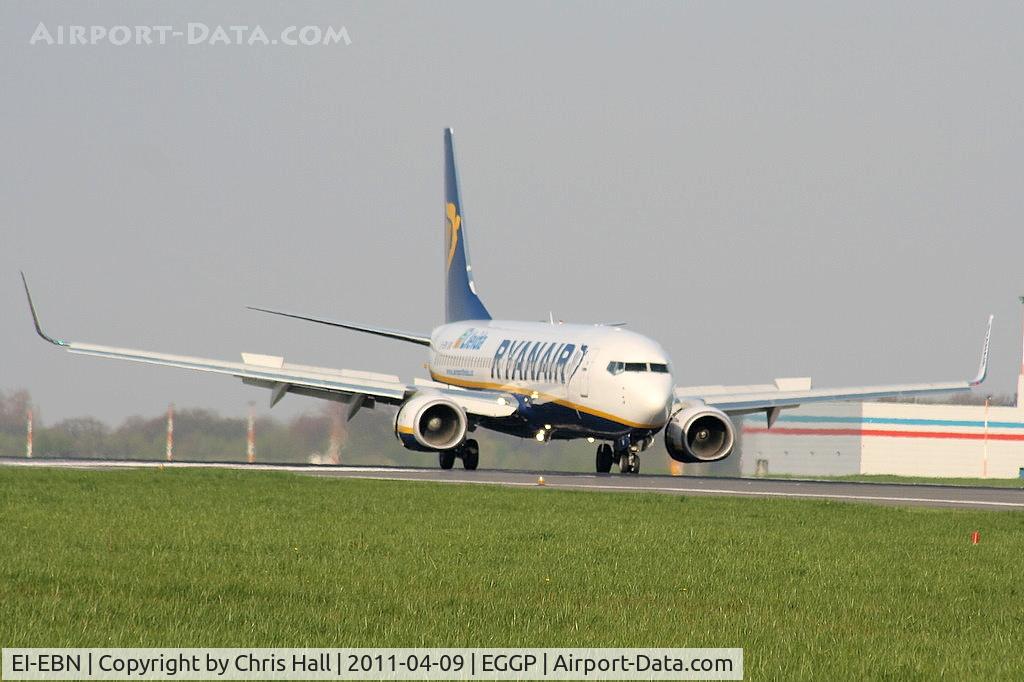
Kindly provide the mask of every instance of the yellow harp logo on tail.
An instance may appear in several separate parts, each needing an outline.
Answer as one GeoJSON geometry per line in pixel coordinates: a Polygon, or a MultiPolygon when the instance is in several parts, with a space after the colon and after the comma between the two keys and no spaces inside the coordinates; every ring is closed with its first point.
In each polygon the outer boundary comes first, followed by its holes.
{"type": "Polygon", "coordinates": [[[447,229],[447,235],[448,249],[446,269],[450,269],[451,264],[455,253],[458,242],[458,233],[461,223],[461,218],[458,214],[455,204],[450,202],[446,205],[447,229]]]}

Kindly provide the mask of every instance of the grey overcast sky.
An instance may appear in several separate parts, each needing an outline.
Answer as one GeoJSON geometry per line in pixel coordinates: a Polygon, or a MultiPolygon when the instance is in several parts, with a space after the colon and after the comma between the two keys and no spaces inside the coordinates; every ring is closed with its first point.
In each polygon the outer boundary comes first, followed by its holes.
{"type": "MultiPolygon", "coordinates": [[[[422,348],[246,311],[248,303],[426,332],[442,318],[442,128],[454,126],[478,289],[494,315],[516,319],[621,320],[664,343],[683,383],[742,383],[809,374],[818,386],[967,378],[975,371],[987,313],[996,313],[988,392],[1013,392],[1020,357],[1024,184],[1024,4],[979,2],[488,3],[420,2],[49,3],[4,1],[0,6],[0,389],[29,388],[46,421],[88,413],[115,423],[128,414],[158,414],[170,402],[242,415],[251,399],[265,410],[267,394],[227,378],[62,354],[34,337],[17,272],[26,269],[45,325],[67,339],[232,359],[242,350],[278,354],[303,363],[422,375],[422,348]],[[40,21],[54,32],[60,25],[259,25],[272,38],[291,25],[345,26],[352,44],[311,47],[198,45],[56,46],[29,43],[40,21]]],[[[317,404],[293,395],[275,409],[286,415],[317,404]]]]}

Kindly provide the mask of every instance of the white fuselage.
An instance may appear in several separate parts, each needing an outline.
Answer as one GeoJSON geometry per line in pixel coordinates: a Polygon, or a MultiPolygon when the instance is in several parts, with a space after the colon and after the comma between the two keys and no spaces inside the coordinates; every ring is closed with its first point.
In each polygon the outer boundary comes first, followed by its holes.
{"type": "Polygon", "coordinates": [[[429,369],[433,380],[461,387],[504,391],[515,395],[520,402],[521,422],[513,425],[484,424],[489,427],[523,436],[544,432],[550,438],[618,437],[628,433],[656,432],[667,423],[674,384],[670,362],[664,350],[653,340],[620,327],[488,320],[452,323],[436,328],[431,335],[429,369]]]}

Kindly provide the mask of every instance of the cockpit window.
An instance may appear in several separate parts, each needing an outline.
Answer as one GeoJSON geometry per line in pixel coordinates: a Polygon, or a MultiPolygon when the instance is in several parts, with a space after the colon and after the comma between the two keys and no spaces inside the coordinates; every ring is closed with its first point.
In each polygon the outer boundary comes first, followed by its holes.
{"type": "Polygon", "coordinates": [[[661,363],[652,363],[632,362],[612,361],[607,365],[607,370],[610,374],[615,375],[625,372],[642,372],[665,373],[669,372],[667,364],[661,363]]]}

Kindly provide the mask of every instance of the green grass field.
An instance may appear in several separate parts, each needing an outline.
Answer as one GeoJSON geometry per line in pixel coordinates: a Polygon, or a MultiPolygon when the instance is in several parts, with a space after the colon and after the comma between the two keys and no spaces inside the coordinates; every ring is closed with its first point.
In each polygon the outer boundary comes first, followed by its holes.
{"type": "Polygon", "coordinates": [[[810,501],[703,498],[331,479],[276,473],[180,470],[97,472],[2,468],[0,474],[0,643],[4,646],[743,646],[748,679],[1019,679],[1024,673],[1020,647],[1024,630],[1024,517],[1017,513],[908,509],[810,501]],[[969,533],[980,529],[982,544],[970,546],[969,533]]]}
{"type": "Polygon", "coordinates": [[[1024,488],[1024,479],[1018,478],[957,478],[919,477],[888,475],[862,475],[832,476],[825,476],[773,475],[766,478],[835,481],[931,485],[954,486],[1012,488],[1024,488]]]}

